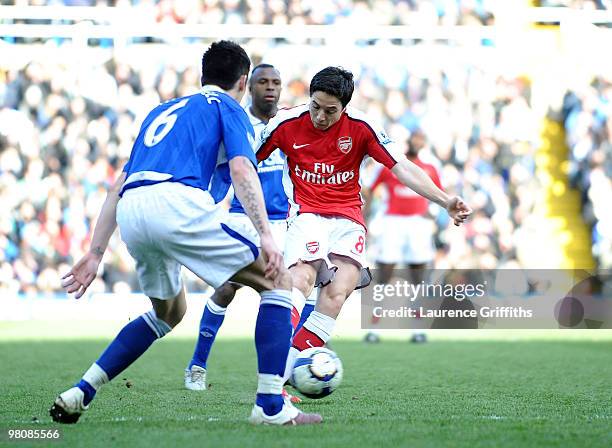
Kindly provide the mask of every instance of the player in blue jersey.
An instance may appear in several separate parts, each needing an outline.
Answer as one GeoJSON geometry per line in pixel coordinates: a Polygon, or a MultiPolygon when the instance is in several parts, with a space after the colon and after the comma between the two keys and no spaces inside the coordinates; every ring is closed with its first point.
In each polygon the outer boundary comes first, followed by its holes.
{"type": "MultiPolygon", "coordinates": [[[[224,320],[227,307],[232,301],[236,292],[242,286],[236,283],[228,282],[215,290],[205,306],[200,323],[198,337],[193,356],[185,371],[184,381],[186,389],[198,391],[206,389],[207,360],[216,336],[224,320]]],[[[253,69],[249,81],[249,90],[251,101],[245,110],[254,129],[256,141],[270,119],[277,113],[281,87],[281,78],[277,69],[269,64],[260,64],[253,69]]],[[[280,151],[274,151],[269,158],[259,163],[258,170],[272,232],[278,247],[283,248],[286,229],[286,219],[288,208],[288,200],[283,188],[282,182],[284,163],[284,157],[280,151]]],[[[246,227],[250,226],[248,218],[238,198],[234,195],[230,208],[230,212],[235,220],[243,221],[246,227]]],[[[300,402],[299,397],[289,396],[293,402],[300,402]]],[[[308,315],[308,300],[302,315],[308,315]]],[[[316,301],[316,290],[313,297],[310,301],[316,301]]]]}
{"type": "Polygon", "coordinates": [[[95,276],[110,237],[118,223],[122,238],[135,261],[140,285],[152,303],[152,309],[126,325],[76,385],[58,396],[50,410],[53,420],[62,423],[75,423],[91,402],[99,388],[122,372],[146,351],[154,341],[162,337],[181,321],[186,309],[185,293],[180,274],[183,265],[212,286],[218,287],[230,280],[253,287],[262,296],[254,335],[258,361],[258,383],[256,399],[250,419],[255,424],[300,424],[317,423],[322,420],[318,414],[304,414],[282,397],[282,374],[285,367],[291,336],[291,278],[283,264],[282,256],[273,239],[266,213],[252,146],[254,135],[252,126],[239,103],[246,90],[250,62],[244,50],[234,42],[222,41],[211,45],[202,58],[202,90],[197,94],[169,101],[156,107],[145,119],[123,172],[106,198],[92,238],[91,249],[64,277],[63,284],[67,292],[82,296],[95,276]],[[209,191],[214,173],[220,166],[228,167],[235,191],[259,236],[259,241],[247,237],[248,232],[215,202],[209,191]]]}

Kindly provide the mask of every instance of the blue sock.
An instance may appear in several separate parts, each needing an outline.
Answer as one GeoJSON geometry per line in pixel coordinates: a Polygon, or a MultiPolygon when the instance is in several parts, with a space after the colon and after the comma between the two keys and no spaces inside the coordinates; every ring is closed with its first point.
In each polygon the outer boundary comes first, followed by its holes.
{"type": "Polygon", "coordinates": [[[257,351],[259,382],[256,404],[262,407],[266,415],[274,415],[281,411],[283,404],[283,399],[281,394],[282,386],[282,377],[284,373],[292,333],[291,318],[291,310],[292,304],[290,292],[276,290],[262,293],[262,300],[257,319],[255,333],[255,343],[257,351]],[[272,378],[273,385],[262,380],[263,377],[272,378]]]}
{"type": "Polygon", "coordinates": [[[172,329],[165,322],[157,318],[153,310],[151,310],[132,321],[127,324],[119,333],[96,362],[96,364],[105,371],[110,381],[124,370],[143,354],[155,340],[162,337],[172,329]]]}
{"type": "Polygon", "coordinates": [[[96,392],[96,388],[95,390],[86,380],[81,379],[75,386],[81,389],[84,393],[84,399],[83,404],[86,406],[92,401],[95,396],[96,392]]]}
{"type": "Polygon", "coordinates": [[[306,303],[303,308],[301,316],[300,315],[300,320],[295,330],[295,334],[301,328],[308,318],[309,316],[315,308],[315,305],[307,303],[306,303]]]}
{"type": "Polygon", "coordinates": [[[225,309],[220,307],[209,301],[204,309],[200,323],[199,329],[199,333],[192,359],[188,366],[189,370],[194,364],[206,369],[209,354],[217,334],[224,320],[225,314],[225,309]]]}

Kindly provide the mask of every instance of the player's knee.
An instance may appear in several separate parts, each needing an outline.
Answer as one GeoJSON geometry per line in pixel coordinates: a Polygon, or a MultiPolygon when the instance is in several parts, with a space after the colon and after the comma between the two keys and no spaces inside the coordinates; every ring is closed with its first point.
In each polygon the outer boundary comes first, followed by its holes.
{"type": "Polygon", "coordinates": [[[277,278],[275,282],[275,287],[279,289],[287,290],[291,290],[293,286],[292,274],[288,270],[283,268],[279,273],[277,278]]]}
{"type": "Polygon", "coordinates": [[[331,316],[338,316],[347,297],[345,293],[340,291],[332,291],[324,296],[319,297],[317,305],[324,313],[331,316]]]}
{"type": "Polygon", "coordinates": [[[185,308],[173,307],[157,317],[165,322],[172,328],[179,324],[184,316],[186,310],[185,308]]]}
{"type": "Polygon", "coordinates": [[[292,281],[293,287],[297,288],[301,291],[307,296],[307,291],[311,290],[315,282],[316,278],[316,272],[312,269],[301,269],[296,267],[296,268],[291,270],[292,281]]]}
{"type": "Polygon", "coordinates": [[[182,300],[177,300],[169,301],[161,306],[158,304],[154,307],[157,318],[162,320],[169,326],[173,328],[180,323],[186,312],[186,303],[184,299],[182,300]]]}
{"type": "Polygon", "coordinates": [[[227,282],[217,288],[211,297],[211,300],[217,305],[221,307],[225,308],[232,302],[235,295],[237,289],[234,285],[229,282],[227,282]]]}

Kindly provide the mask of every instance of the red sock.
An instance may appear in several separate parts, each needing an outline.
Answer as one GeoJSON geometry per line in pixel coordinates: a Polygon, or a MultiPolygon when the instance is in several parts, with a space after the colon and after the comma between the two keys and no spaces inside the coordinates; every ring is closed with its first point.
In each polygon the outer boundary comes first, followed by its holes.
{"type": "Polygon", "coordinates": [[[296,329],[301,317],[300,314],[294,306],[291,311],[291,324],[294,330],[296,329]]]}
{"type": "Polygon", "coordinates": [[[302,326],[298,332],[294,335],[293,342],[293,346],[300,351],[310,348],[315,347],[323,347],[325,343],[321,338],[314,333],[310,331],[302,326]]]}

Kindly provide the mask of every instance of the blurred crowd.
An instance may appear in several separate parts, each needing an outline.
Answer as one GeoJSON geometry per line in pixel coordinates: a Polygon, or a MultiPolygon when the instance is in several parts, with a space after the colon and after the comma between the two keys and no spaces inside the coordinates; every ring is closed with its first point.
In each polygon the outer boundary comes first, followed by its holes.
{"type": "Polygon", "coordinates": [[[612,9],[612,2],[609,0],[540,0],[534,2],[537,6],[546,7],[567,7],[575,9],[585,9],[589,10],[598,9],[602,10],[607,9],[612,9]]]}
{"type": "Polygon", "coordinates": [[[567,137],[567,142],[570,149],[570,166],[569,173],[571,185],[580,189],[582,194],[583,216],[585,220],[592,228],[593,253],[600,267],[608,269],[612,267],[612,215],[609,202],[612,195],[612,78],[596,77],[591,84],[579,89],[567,91],[563,104],[563,116],[567,137]]]}
{"type": "MultiPolygon", "coordinates": [[[[2,72],[4,79],[0,86],[0,197],[4,206],[0,216],[0,285],[9,291],[27,294],[52,293],[59,290],[60,277],[85,250],[106,191],[129,156],[132,141],[146,112],[160,101],[198,91],[199,67],[176,68],[166,65],[139,69],[112,58],[106,64],[81,65],[79,70],[57,62],[31,62],[25,68],[2,72]]],[[[419,70],[393,69],[380,70],[375,61],[365,57],[355,70],[358,85],[352,104],[384,124],[390,135],[404,146],[411,132],[420,129],[430,138],[422,156],[437,161],[441,168],[442,182],[447,190],[470,198],[476,214],[466,227],[448,226],[445,213],[438,213],[438,266],[480,267],[493,268],[500,264],[517,262],[514,255],[520,229],[533,204],[534,152],[537,136],[537,124],[530,106],[530,85],[525,79],[504,76],[484,68],[465,64],[435,61],[419,64],[419,70]]],[[[127,291],[137,289],[131,259],[115,234],[105,258],[102,276],[92,287],[93,291],[127,291]]],[[[285,86],[280,101],[287,106],[307,100],[309,75],[297,77],[280,66],[285,86]]],[[[191,289],[206,287],[191,277],[191,289]]]]}
{"type": "Polygon", "coordinates": [[[381,25],[440,24],[452,25],[489,24],[495,19],[493,11],[495,1],[487,0],[295,0],[62,0],[37,0],[23,1],[1,1],[1,4],[33,5],[104,6],[132,6],[136,9],[131,16],[142,22],[163,22],[197,24],[245,24],[339,24],[347,21],[381,25]]]}
{"type": "MultiPolygon", "coordinates": [[[[129,156],[133,140],[146,113],[160,101],[197,92],[199,85],[199,58],[207,42],[197,42],[194,51],[150,44],[124,55],[115,52],[72,54],[66,59],[48,57],[17,66],[0,59],[0,245],[0,291],[15,294],[54,294],[60,291],[60,278],[85,251],[106,191],[129,156]]],[[[468,198],[475,214],[465,227],[450,226],[445,213],[431,206],[437,222],[435,267],[486,268],[522,266],[521,254],[532,242],[527,222],[534,206],[536,183],[534,153],[538,143],[539,122],[532,109],[530,80],[502,69],[487,49],[476,48],[477,55],[463,59],[459,50],[447,44],[417,43],[409,46],[380,41],[364,47],[337,42],[322,47],[252,39],[243,42],[256,65],[263,60],[279,67],[283,80],[282,105],[288,106],[308,101],[308,81],[316,71],[326,65],[341,65],[354,71],[357,87],[351,104],[378,120],[398,143],[405,146],[411,133],[421,129],[428,140],[421,157],[439,166],[445,190],[468,198]],[[301,64],[294,59],[300,53],[301,64]]],[[[230,23],[335,23],[347,19],[378,17],[376,23],[412,23],[425,10],[439,23],[487,23],[494,18],[492,0],[373,1],[208,0],[202,1],[60,1],[46,0],[6,4],[135,5],[149,10],[159,20],[230,23]]],[[[573,156],[572,180],[584,190],[585,215],[594,226],[594,253],[610,253],[610,218],[603,213],[604,202],[610,189],[610,83],[602,79],[584,91],[568,93],[566,100],[566,125],[573,156]]],[[[138,290],[131,259],[116,233],[111,240],[100,275],[90,290],[121,292],[138,290]]],[[[193,292],[207,287],[202,282],[187,274],[188,286],[193,292]]],[[[370,233],[373,248],[379,231],[373,221],[370,233]]]]}

